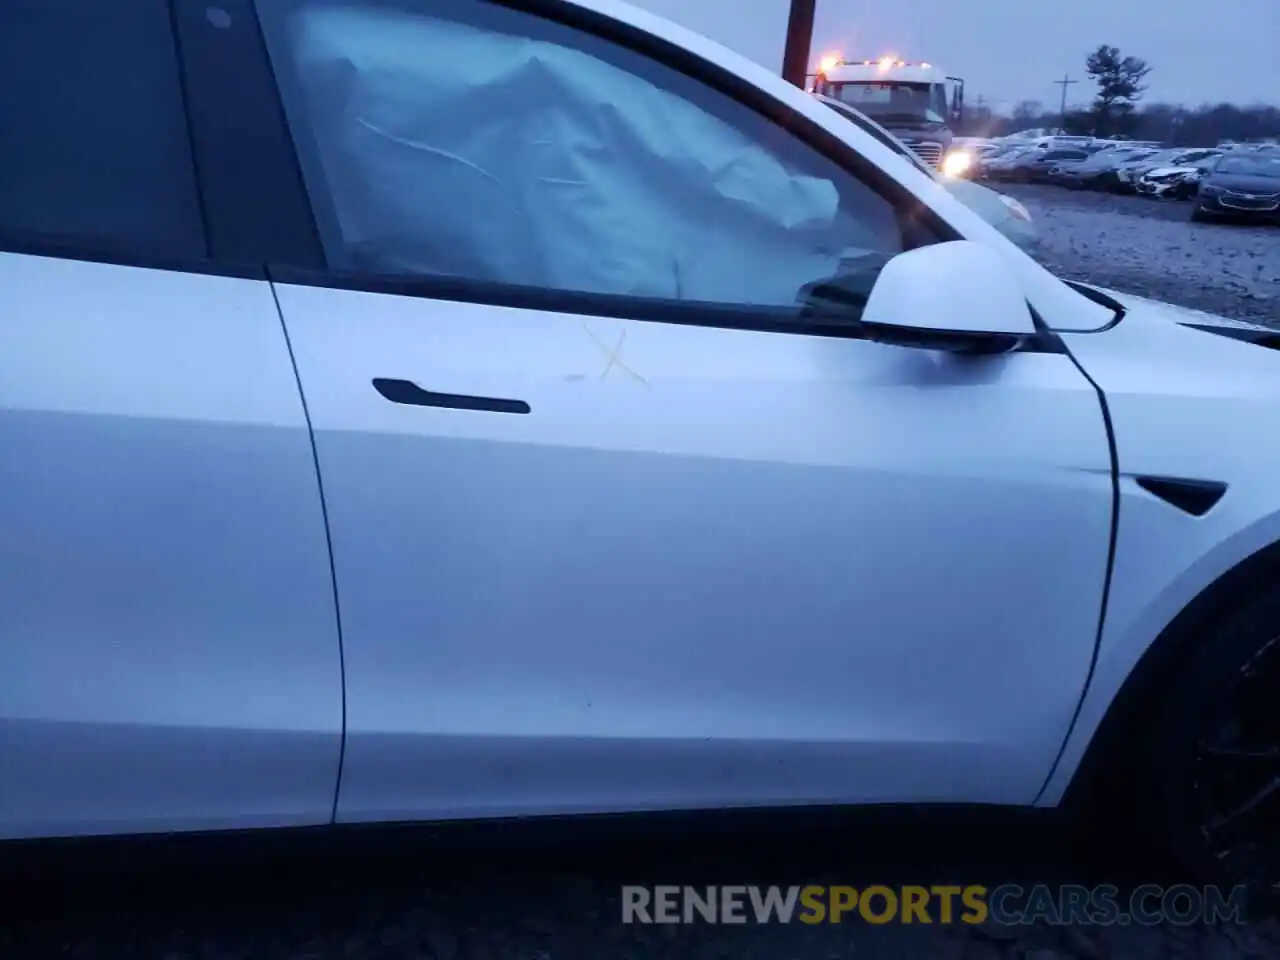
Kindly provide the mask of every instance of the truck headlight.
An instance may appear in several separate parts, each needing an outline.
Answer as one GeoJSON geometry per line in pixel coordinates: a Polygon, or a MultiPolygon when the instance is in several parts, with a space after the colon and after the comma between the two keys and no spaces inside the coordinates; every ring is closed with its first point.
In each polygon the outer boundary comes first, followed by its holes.
{"type": "Polygon", "coordinates": [[[973,156],[966,150],[957,150],[948,153],[943,160],[942,172],[945,176],[956,177],[960,176],[970,169],[973,163],[973,156]]]}

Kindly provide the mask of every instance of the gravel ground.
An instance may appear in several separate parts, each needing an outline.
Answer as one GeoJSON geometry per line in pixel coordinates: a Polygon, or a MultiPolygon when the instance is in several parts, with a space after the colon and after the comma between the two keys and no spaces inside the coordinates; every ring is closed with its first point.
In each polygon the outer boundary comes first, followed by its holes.
{"type": "MultiPolygon", "coordinates": [[[[0,855],[0,960],[47,957],[276,960],[280,958],[361,958],[365,960],[728,960],[837,960],[841,958],[972,960],[1280,958],[1280,927],[1273,918],[1241,926],[1061,927],[806,925],[663,927],[620,923],[621,884],[903,884],[1164,883],[1175,881],[1159,858],[1095,824],[937,814],[902,823],[860,814],[761,820],[715,831],[668,822],[655,825],[493,826],[374,838],[361,834],[353,847],[282,841],[267,848],[220,842],[191,849],[104,846],[0,855]]],[[[1044,237],[1043,260],[1062,275],[1243,319],[1280,321],[1280,230],[1189,224],[1185,205],[1030,187],[1009,187],[1032,210],[1044,237]]]]}
{"type": "Polygon", "coordinates": [[[1244,320],[1280,323],[1280,228],[1190,223],[1190,204],[1041,186],[990,184],[995,188],[1018,198],[1030,209],[1041,234],[1040,259],[1059,275],[1244,320]]]}

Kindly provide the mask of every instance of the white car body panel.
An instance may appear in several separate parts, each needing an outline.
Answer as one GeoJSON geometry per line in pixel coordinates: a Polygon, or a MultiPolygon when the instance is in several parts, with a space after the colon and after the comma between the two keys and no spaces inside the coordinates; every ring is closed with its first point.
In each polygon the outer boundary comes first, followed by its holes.
{"type": "Polygon", "coordinates": [[[1280,499],[1276,495],[1276,479],[1280,474],[1280,442],[1276,436],[1274,412],[1280,402],[1280,352],[1181,325],[1172,321],[1212,322],[1212,316],[1108,291],[1131,312],[1110,332],[1066,337],[1068,346],[1106,393],[1118,449],[1121,497],[1115,565],[1097,666],[1078,720],[1059,766],[1040,801],[1049,806],[1059,801],[1107,708],[1147,648],[1184,607],[1228,571],[1267,545],[1280,541],[1280,499]],[[1223,500],[1206,517],[1190,517],[1140,489],[1131,477],[1136,474],[1215,480],[1229,485],[1223,500]]]}
{"type": "Polygon", "coordinates": [[[12,837],[319,824],[331,819],[342,731],[341,667],[326,534],[307,424],[271,289],[265,282],[0,253],[0,296],[21,306],[0,329],[0,570],[4,570],[0,606],[0,761],[0,836],[12,837]]]}
{"type": "Polygon", "coordinates": [[[944,354],[852,341],[535,312],[280,284],[278,290],[315,431],[342,600],[348,713],[339,820],[356,820],[894,800],[1029,802],[1040,789],[1077,705],[1096,637],[1111,518],[1110,456],[1096,393],[1065,355],[1028,353],[976,364],[944,354]],[[431,391],[524,399],[532,417],[390,404],[371,387],[373,377],[405,378],[431,391]],[[1048,521],[1057,532],[1051,555],[1028,529],[1048,521]]]}
{"type": "MultiPolygon", "coordinates": [[[[650,13],[612,0],[579,3],[704,57],[851,146],[965,236],[999,253],[1015,288],[1070,348],[967,357],[845,338],[604,317],[0,252],[0,292],[22,309],[0,332],[0,570],[0,838],[202,830],[393,820],[863,802],[1057,804],[1116,692],[1167,623],[1221,575],[1280,536],[1280,443],[1273,442],[1280,355],[1180,325],[1177,309],[1116,295],[1131,309],[1125,320],[1052,276],[918,167],[780,77],[745,38],[735,52],[650,13]],[[1229,492],[1208,516],[1193,519],[1137,488],[1137,473],[1222,480],[1229,492]],[[527,402],[531,415],[395,403],[373,384],[381,377],[444,393],[527,402]],[[1101,389],[1118,444],[1120,513],[1113,518],[1114,466],[1101,389]],[[1106,619],[1098,636],[1114,522],[1117,537],[1106,619]]],[[[951,302],[948,329],[987,331],[989,302],[974,297],[951,302]]]]}

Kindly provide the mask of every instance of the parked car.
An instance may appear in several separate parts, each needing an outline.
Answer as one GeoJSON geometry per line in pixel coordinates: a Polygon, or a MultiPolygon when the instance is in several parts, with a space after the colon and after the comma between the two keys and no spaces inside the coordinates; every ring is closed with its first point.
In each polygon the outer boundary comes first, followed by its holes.
{"type": "Polygon", "coordinates": [[[9,311],[0,328],[0,837],[26,839],[691,810],[923,803],[1074,809],[1092,796],[1128,808],[1204,882],[1265,890],[1277,873],[1274,821],[1254,813],[1274,792],[1280,617],[1280,495],[1274,453],[1280,362],[1273,331],[1060,280],[897,151],[790,84],[712,42],[620,2],[510,6],[479,0],[149,2],[0,3],[0,287],[9,311]]]}
{"type": "Polygon", "coordinates": [[[1075,171],[1088,162],[1102,150],[1098,151],[1089,152],[1083,157],[1060,161],[1050,166],[1044,178],[1045,182],[1061,186],[1065,186],[1069,178],[1073,176],[1075,171]]]}
{"type": "Polygon", "coordinates": [[[1190,199],[1198,192],[1202,171],[1194,167],[1170,166],[1172,167],[1159,167],[1142,174],[1135,186],[1135,191],[1138,195],[1159,199],[1183,200],[1190,199]]]}
{"type": "Polygon", "coordinates": [[[1063,171],[1055,180],[1061,185],[1073,189],[1098,189],[1104,186],[1108,177],[1114,177],[1114,172],[1120,163],[1143,159],[1155,151],[1140,148],[1112,147],[1097,152],[1086,160],[1063,171]]]}
{"type": "Polygon", "coordinates": [[[1115,138],[1108,142],[1122,146],[1135,149],[1142,148],[1154,150],[1165,149],[1164,143],[1160,141],[1150,140],[1141,140],[1121,138],[1115,138]]]}
{"type": "Polygon", "coordinates": [[[1116,165],[1107,179],[1105,185],[1111,192],[1124,193],[1132,192],[1136,176],[1140,175],[1139,168],[1148,169],[1153,167],[1171,164],[1180,153],[1178,149],[1164,149],[1148,153],[1144,156],[1140,154],[1116,165]]]}
{"type": "Polygon", "coordinates": [[[1060,149],[1034,150],[1020,156],[1006,167],[999,167],[999,173],[993,178],[1026,183],[1043,183],[1048,181],[1049,171],[1055,166],[1064,162],[1083,161],[1091,155],[1087,150],[1080,148],[1064,148],[1060,149]]]}
{"type": "Polygon", "coordinates": [[[1135,186],[1136,192],[1141,195],[1164,199],[1184,200],[1193,198],[1198,192],[1202,180],[1216,165],[1223,154],[1218,151],[1214,151],[1196,161],[1179,165],[1159,166],[1148,170],[1141,175],[1135,186]]]}
{"type": "Polygon", "coordinates": [[[964,178],[948,176],[925,162],[899,138],[851,105],[831,97],[815,94],[816,98],[858,126],[864,131],[908,160],[915,167],[940,184],[995,227],[1005,236],[1027,252],[1035,252],[1038,246],[1038,234],[1028,210],[1020,201],[964,178]]]}
{"type": "Polygon", "coordinates": [[[988,152],[980,153],[975,160],[974,171],[971,175],[973,179],[997,179],[998,171],[1017,156],[1032,151],[1036,148],[1023,144],[1012,145],[1006,144],[997,146],[988,152]],[[997,170],[997,175],[992,176],[992,170],[997,170]]]}
{"type": "Polygon", "coordinates": [[[1228,218],[1244,221],[1275,223],[1280,222],[1280,151],[1233,152],[1223,156],[1201,182],[1191,218],[1201,222],[1228,218]]]}
{"type": "Polygon", "coordinates": [[[1112,188],[1116,192],[1133,193],[1142,175],[1157,167],[1187,166],[1209,157],[1218,155],[1222,152],[1214,148],[1195,148],[1193,149],[1172,149],[1158,152],[1141,161],[1123,163],[1116,168],[1116,181],[1112,188]]]}

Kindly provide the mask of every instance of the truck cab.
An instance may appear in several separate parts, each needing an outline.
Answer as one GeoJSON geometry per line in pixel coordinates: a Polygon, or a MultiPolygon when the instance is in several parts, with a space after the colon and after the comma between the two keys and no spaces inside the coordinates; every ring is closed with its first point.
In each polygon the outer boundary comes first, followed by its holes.
{"type": "Polygon", "coordinates": [[[850,105],[876,121],[903,141],[927,163],[940,167],[954,139],[956,127],[963,117],[964,82],[927,62],[909,62],[886,56],[876,60],[849,61],[834,55],[823,58],[813,85],[813,92],[850,105]]]}

